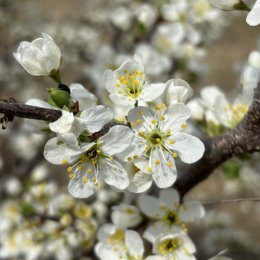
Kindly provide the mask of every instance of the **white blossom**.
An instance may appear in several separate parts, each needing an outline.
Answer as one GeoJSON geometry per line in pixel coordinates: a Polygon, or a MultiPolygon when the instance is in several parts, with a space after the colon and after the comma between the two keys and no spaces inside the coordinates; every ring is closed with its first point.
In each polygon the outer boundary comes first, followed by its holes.
{"type": "Polygon", "coordinates": [[[195,246],[191,240],[185,233],[181,232],[179,233],[173,233],[163,234],[156,238],[156,239],[153,244],[153,253],[156,255],[147,257],[145,260],[159,260],[157,259],[164,260],[172,259],[181,260],[196,260],[196,259],[193,255],[196,251],[196,250],[195,246]]]}
{"type": "Polygon", "coordinates": [[[175,104],[164,110],[165,105],[161,107],[155,106],[156,112],[146,107],[137,107],[129,111],[128,119],[135,133],[135,141],[125,152],[126,159],[130,161],[134,159],[135,166],[147,174],[151,174],[157,186],[161,188],[165,188],[171,186],[175,181],[177,177],[177,172],[174,159],[179,155],[181,160],[187,163],[193,163],[202,157],[205,148],[202,142],[197,138],[191,135],[181,132],[186,126],[186,121],[190,116],[190,112],[187,106],[183,104],[175,104]]]}
{"type": "Polygon", "coordinates": [[[97,236],[100,241],[95,246],[95,252],[101,260],[130,260],[134,259],[138,260],[142,260],[144,252],[144,247],[142,239],[138,233],[132,230],[127,230],[119,229],[115,226],[111,224],[104,224],[99,230],[97,236]]]}
{"type": "Polygon", "coordinates": [[[109,96],[114,103],[118,105],[127,106],[134,106],[137,101],[151,101],[155,99],[162,94],[166,86],[166,85],[162,83],[154,84],[148,84],[145,79],[144,68],[140,55],[135,55],[133,61],[128,60],[121,65],[118,69],[114,71],[110,70],[105,71],[104,76],[105,85],[107,89],[110,94],[109,96]]]}
{"type": "Polygon", "coordinates": [[[145,232],[143,236],[151,242],[152,242],[161,234],[182,231],[187,231],[187,224],[193,221],[198,218],[202,217],[205,213],[204,209],[200,203],[196,201],[186,201],[180,204],[180,197],[177,191],[173,189],[160,190],[159,199],[146,195],[141,195],[139,199],[139,205],[142,212],[151,219],[156,220],[156,222],[152,223],[145,232]]]}
{"type": "Polygon", "coordinates": [[[23,67],[27,72],[35,76],[48,76],[50,75],[59,69],[61,62],[61,53],[59,48],[54,41],[51,36],[45,33],[42,33],[43,38],[38,38],[31,42],[25,41],[21,42],[16,52],[13,54],[15,58],[23,67]]]}
{"type": "Polygon", "coordinates": [[[73,164],[67,168],[67,170],[71,179],[68,188],[73,197],[84,198],[91,196],[97,188],[100,181],[103,181],[122,190],[126,188],[129,184],[129,179],[127,173],[121,164],[113,157],[128,147],[132,140],[133,136],[132,131],[127,127],[118,125],[111,128],[108,133],[99,138],[95,141],[89,142],[81,142],[78,148],[68,146],[64,143],[59,143],[59,141],[56,137],[49,140],[45,146],[44,155],[47,160],[54,164],[73,164]]]}

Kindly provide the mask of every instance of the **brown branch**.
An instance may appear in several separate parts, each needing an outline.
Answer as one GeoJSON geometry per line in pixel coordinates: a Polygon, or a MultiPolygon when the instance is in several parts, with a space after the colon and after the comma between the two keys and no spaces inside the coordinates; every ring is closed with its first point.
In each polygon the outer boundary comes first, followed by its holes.
{"type": "Polygon", "coordinates": [[[12,101],[0,100],[0,113],[1,113],[10,118],[15,117],[27,118],[32,119],[48,121],[48,122],[52,122],[58,119],[61,115],[62,114],[60,110],[57,110],[44,108],[33,106],[28,105],[20,104],[17,103],[12,101]]]}
{"type": "Polygon", "coordinates": [[[260,150],[260,82],[254,92],[255,93],[253,101],[246,115],[237,127],[229,131],[223,137],[208,138],[203,140],[205,147],[205,152],[202,158],[195,163],[185,166],[180,173],[178,178],[174,186],[178,189],[182,196],[199,183],[205,179],[221,164],[234,156],[238,156],[247,153],[252,153],[260,150]]]}
{"type": "MultiPolygon", "coordinates": [[[[205,152],[202,158],[195,163],[185,166],[180,173],[176,183],[174,185],[178,190],[182,196],[199,183],[205,179],[221,164],[234,156],[238,156],[247,153],[252,153],[256,151],[260,151],[260,82],[255,90],[254,98],[248,112],[237,127],[227,132],[224,136],[212,138],[207,138],[203,140],[205,147],[205,152]]],[[[0,101],[0,113],[2,113],[6,116],[11,118],[15,116],[25,118],[43,120],[52,122],[58,119],[61,115],[61,111],[19,104],[9,101],[0,101]]],[[[108,131],[107,126],[105,126],[100,132],[95,135],[99,136],[108,131]]],[[[108,123],[109,128],[118,123],[108,123]]]]}

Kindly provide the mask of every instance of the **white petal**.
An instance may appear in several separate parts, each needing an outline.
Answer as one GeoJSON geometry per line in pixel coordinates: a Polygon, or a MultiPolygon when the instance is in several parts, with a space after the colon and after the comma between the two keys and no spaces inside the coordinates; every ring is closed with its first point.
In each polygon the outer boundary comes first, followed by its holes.
{"type": "Polygon", "coordinates": [[[110,94],[109,96],[110,98],[116,105],[128,107],[133,107],[136,102],[136,98],[130,98],[122,95],[116,94],[110,94]]]}
{"type": "Polygon", "coordinates": [[[173,185],[177,178],[177,173],[176,166],[174,160],[171,155],[167,152],[163,152],[158,149],[157,149],[155,150],[154,150],[151,156],[152,156],[152,176],[156,184],[159,188],[167,188],[173,185]],[[168,166],[168,163],[171,163],[171,166],[168,166]],[[159,161],[160,163],[158,164],[155,162],[159,161]]]}
{"type": "Polygon", "coordinates": [[[160,219],[162,215],[162,213],[159,205],[159,201],[158,199],[151,196],[145,195],[141,195],[138,199],[138,204],[142,212],[146,215],[151,218],[160,219]]]}
{"type": "Polygon", "coordinates": [[[155,242],[156,238],[162,234],[168,233],[170,230],[168,226],[163,222],[161,221],[157,221],[159,222],[154,223],[147,228],[142,236],[150,242],[153,243],[155,242]]]}
{"type": "Polygon", "coordinates": [[[74,173],[74,177],[72,179],[71,178],[68,186],[68,190],[71,195],[76,198],[87,198],[91,196],[95,191],[94,184],[92,180],[92,179],[87,172],[87,169],[91,167],[92,167],[90,163],[89,165],[84,165],[84,168],[81,170],[76,169],[74,173]],[[83,178],[88,178],[88,181],[85,183],[83,180],[83,178]]]}
{"type": "Polygon", "coordinates": [[[61,53],[59,48],[54,41],[51,36],[46,33],[42,33],[43,37],[43,42],[42,51],[44,59],[44,64],[46,69],[49,73],[54,70],[58,70],[60,66],[61,62],[61,53]]]}
{"type": "Polygon", "coordinates": [[[222,93],[219,88],[215,86],[209,86],[204,88],[203,88],[200,93],[201,96],[205,105],[205,107],[209,107],[207,108],[214,107],[215,105],[215,101],[217,96],[221,96],[224,97],[223,91],[222,93]]]}
{"type": "Polygon", "coordinates": [[[100,106],[96,106],[90,107],[82,111],[80,115],[80,121],[83,126],[91,133],[97,132],[101,130],[104,125],[110,122],[113,118],[113,113],[111,109],[110,108],[99,105],[100,106]]]}
{"type": "Polygon", "coordinates": [[[128,120],[134,130],[141,131],[151,131],[154,127],[151,122],[152,122],[153,119],[156,119],[155,116],[149,108],[139,106],[141,107],[137,107],[130,110],[128,114],[128,120]]]}
{"type": "Polygon", "coordinates": [[[120,206],[115,206],[112,208],[113,210],[111,214],[111,218],[113,223],[118,227],[123,228],[133,227],[137,225],[141,222],[142,218],[139,211],[136,207],[129,205],[118,205],[120,206]]]}
{"type": "Polygon", "coordinates": [[[33,106],[37,106],[45,108],[55,109],[53,107],[46,102],[42,100],[36,99],[31,99],[27,100],[25,104],[33,106]]]}
{"type": "Polygon", "coordinates": [[[152,183],[152,178],[151,174],[147,174],[141,171],[137,171],[139,172],[132,174],[134,175],[130,177],[130,184],[127,189],[132,192],[135,193],[141,193],[147,190],[151,187],[152,183]]]}
{"type": "Polygon", "coordinates": [[[100,159],[98,164],[99,170],[99,175],[103,177],[100,178],[104,178],[104,181],[109,185],[116,187],[120,187],[121,190],[126,188],[129,184],[129,178],[126,171],[125,170],[121,164],[115,160],[111,160],[107,158],[103,159],[100,159]]]}
{"type": "Polygon", "coordinates": [[[171,149],[175,150],[180,157],[183,162],[188,163],[193,163],[197,161],[203,156],[205,149],[204,144],[198,138],[188,134],[184,133],[177,133],[174,135],[172,135],[173,139],[175,140],[175,144],[171,145],[171,149]]]}
{"type": "Polygon", "coordinates": [[[167,256],[156,255],[153,255],[146,257],[145,260],[168,260],[167,256]]]}
{"type": "Polygon", "coordinates": [[[247,19],[246,17],[246,22],[251,26],[255,26],[259,24],[260,24],[260,0],[257,0],[254,5],[252,9],[248,14],[247,19]]]}
{"type": "Polygon", "coordinates": [[[203,207],[200,202],[194,201],[187,201],[189,202],[185,202],[179,207],[178,214],[178,215],[182,221],[187,222],[191,222],[195,220],[197,218],[201,218],[205,213],[205,211],[203,207]]]}
{"type": "Polygon", "coordinates": [[[74,121],[74,117],[73,113],[68,112],[64,110],[62,110],[62,116],[59,118],[54,122],[50,123],[49,126],[51,130],[52,131],[56,133],[60,133],[60,134],[68,132],[71,128],[74,121]]]}
{"type": "Polygon", "coordinates": [[[173,105],[165,110],[163,116],[164,114],[165,119],[163,122],[163,131],[171,130],[172,134],[173,132],[182,130],[182,124],[186,122],[186,121],[190,116],[190,111],[188,107],[186,105],[182,104],[173,104],[173,105]]]}
{"type": "Polygon", "coordinates": [[[106,223],[107,224],[103,224],[98,230],[97,235],[97,239],[104,243],[108,243],[110,241],[108,241],[110,236],[114,234],[117,230],[117,228],[114,224],[106,223]]]}
{"type": "Polygon", "coordinates": [[[134,257],[136,259],[141,259],[143,255],[144,251],[144,247],[143,242],[140,236],[137,232],[131,230],[127,230],[125,234],[125,240],[126,246],[130,255],[134,257]]]}
{"type": "Polygon", "coordinates": [[[23,43],[21,43],[18,48],[17,53],[13,54],[15,58],[23,67],[26,71],[32,75],[37,76],[46,76],[48,75],[48,71],[43,67],[43,57],[42,53],[40,49],[33,46],[31,44],[26,46],[25,47],[23,43]]]}
{"type": "Polygon", "coordinates": [[[111,70],[106,70],[104,73],[103,79],[105,83],[105,87],[107,88],[108,92],[112,93],[116,91],[117,91],[116,86],[116,77],[115,73],[111,70]]]}
{"type": "Polygon", "coordinates": [[[186,104],[189,101],[193,94],[193,91],[187,82],[181,79],[173,79],[166,82],[166,83],[168,87],[166,95],[166,103],[169,107],[170,106],[177,103],[182,103],[186,104]]]}
{"type": "Polygon", "coordinates": [[[74,163],[84,151],[86,151],[94,145],[96,144],[94,142],[90,143],[83,146],[79,149],[76,150],[71,148],[64,144],[58,144],[59,139],[55,138],[51,138],[53,139],[48,140],[45,146],[44,151],[44,155],[45,159],[54,164],[62,164],[65,162],[69,164],[74,163]]]}
{"type": "Polygon", "coordinates": [[[79,106],[80,110],[83,110],[91,106],[92,106],[96,105],[97,101],[97,97],[93,94],[91,93],[80,84],[72,83],[69,87],[71,91],[71,97],[72,97],[77,101],[79,102],[79,106]]]}
{"type": "Polygon", "coordinates": [[[107,134],[106,134],[100,138],[99,138],[98,142],[102,143],[102,145],[100,149],[106,154],[111,156],[119,153],[125,150],[131,143],[133,139],[133,132],[129,127],[120,125],[119,125],[112,127],[107,134]]]}
{"type": "Polygon", "coordinates": [[[175,211],[178,208],[180,200],[179,193],[174,189],[168,189],[164,190],[161,190],[159,196],[160,204],[166,207],[175,211]]]}
{"type": "Polygon", "coordinates": [[[154,100],[160,96],[164,91],[166,87],[166,84],[162,83],[158,83],[158,84],[145,85],[139,98],[137,98],[141,101],[149,102],[150,101],[154,100]]]}

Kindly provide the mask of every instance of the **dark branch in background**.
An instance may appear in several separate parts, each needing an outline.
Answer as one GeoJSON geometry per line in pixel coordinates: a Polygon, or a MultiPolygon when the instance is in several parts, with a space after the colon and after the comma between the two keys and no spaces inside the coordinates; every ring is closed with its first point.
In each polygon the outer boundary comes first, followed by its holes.
{"type": "Polygon", "coordinates": [[[205,179],[222,163],[234,156],[238,156],[247,153],[252,153],[260,150],[260,84],[259,82],[255,92],[253,101],[247,113],[243,119],[238,125],[237,127],[227,132],[224,136],[212,138],[209,138],[202,140],[206,149],[203,157],[197,162],[184,167],[175,184],[175,186],[182,195],[184,195],[197,184],[205,179]]]}
{"type": "MultiPolygon", "coordinates": [[[[224,136],[212,138],[207,138],[203,140],[205,147],[205,152],[203,157],[195,163],[185,166],[179,175],[176,184],[174,185],[178,190],[182,196],[199,183],[205,179],[222,163],[234,156],[238,156],[247,153],[252,153],[260,150],[260,82],[254,92],[255,93],[253,101],[246,115],[237,127],[227,132],[224,136]]],[[[52,122],[58,119],[61,115],[61,111],[19,104],[12,101],[0,101],[0,113],[2,113],[9,118],[18,117],[42,120],[52,122]]],[[[114,126],[116,123],[112,122],[107,125],[98,133],[94,134],[94,136],[99,137],[108,131],[110,127],[114,126]]]]}

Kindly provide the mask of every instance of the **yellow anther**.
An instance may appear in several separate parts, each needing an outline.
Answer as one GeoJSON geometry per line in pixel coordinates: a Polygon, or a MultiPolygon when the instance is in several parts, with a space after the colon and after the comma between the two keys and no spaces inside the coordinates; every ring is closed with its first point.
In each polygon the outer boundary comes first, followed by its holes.
{"type": "Polygon", "coordinates": [[[71,172],[73,168],[71,166],[67,168],[67,172],[70,173],[71,172]]]}
{"type": "Polygon", "coordinates": [[[62,162],[62,164],[67,164],[69,162],[65,159],[63,159],[62,162]]]}
{"type": "Polygon", "coordinates": [[[182,123],[181,126],[181,128],[185,129],[187,127],[186,123],[182,123]]]}
{"type": "Polygon", "coordinates": [[[167,164],[170,168],[171,167],[173,166],[173,163],[170,161],[168,161],[167,164]]]}
{"type": "Polygon", "coordinates": [[[166,132],[167,135],[170,135],[171,134],[171,130],[169,128],[166,132]]]}
{"type": "Polygon", "coordinates": [[[147,172],[150,172],[148,173],[152,172],[152,169],[149,165],[147,168],[147,172]]]}
{"type": "Polygon", "coordinates": [[[98,180],[94,177],[93,176],[92,180],[95,184],[97,181],[98,180]]]}
{"type": "Polygon", "coordinates": [[[170,144],[174,144],[175,142],[172,138],[169,142],[170,144]]]}
{"type": "Polygon", "coordinates": [[[161,139],[159,138],[157,138],[155,139],[157,143],[160,143],[161,141],[161,139]]]}
{"type": "Polygon", "coordinates": [[[131,157],[127,157],[127,160],[130,161],[133,159],[131,157]]]}
{"type": "Polygon", "coordinates": [[[96,151],[98,154],[101,153],[101,152],[98,148],[96,151]]]}
{"type": "Polygon", "coordinates": [[[88,168],[87,172],[90,174],[94,171],[90,168],[88,168]]]}
{"type": "Polygon", "coordinates": [[[153,124],[157,124],[157,120],[154,119],[150,122],[153,124]]]}
{"type": "Polygon", "coordinates": [[[177,153],[172,153],[172,156],[175,158],[177,158],[177,153]]]}
{"type": "Polygon", "coordinates": [[[86,183],[88,182],[88,178],[87,177],[83,177],[82,179],[83,183],[87,184],[86,183]]]}
{"type": "Polygon", "coordinates": [[[160,165],[160,160],[157,160],[155,161],[156,165],[160,165]]]}
{"type": "Polygon", "coordinates": [[[141,119],[137,119],[136,121],[138,124],[142,124],[142,120],[141,119]]]}
{"type": "Polygon", "coordinates": [[[80,165],[76,168],[80,171],[83,169],[82,165],[80,165]]]}
{"type": "Polygon", "coordinates": [[[130,124],[133,128],[135,126],[135,122],[130,122],[130,124]]]}
{"type": "Polygon", "coordinates": [[[165,119],[165,118],[162,114],[160,117],[161,122],[162,121],[166,120],[165,119]]]}
{"type": "Polygon", "coordinates": [[[135,155],[133,157],[135,160],[139,158],[137,157],[139,156],[135,155]]]}
{"type": "Polygon", "coordinates": [[[70,173],[69,175],[69,179],[70,177],[72,179],[75,175],[72,173],[70,173]]]}
{"type": "Polygon", "coordinates": [[[138,109],[138,113],[141,117],[143,115],[143,111],[139,110],[138,109]]]}
{"type": "Polygon", "coordinates": [[[144,136],[145,132],[144,131],[140,131],[139,134],[140,136],[144,136]]]}

